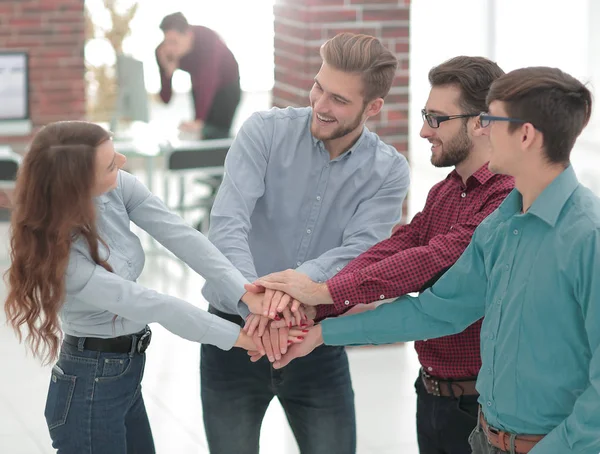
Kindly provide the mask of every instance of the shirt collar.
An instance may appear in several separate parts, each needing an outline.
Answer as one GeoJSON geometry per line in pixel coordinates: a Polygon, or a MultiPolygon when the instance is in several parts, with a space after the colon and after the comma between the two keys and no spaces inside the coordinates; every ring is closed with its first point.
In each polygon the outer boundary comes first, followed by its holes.
{"type": "MultiPolygon", "coordinates": [[[[491,172],[488,168],[488,164],[487,162],[483,165],[474,173],[467,179],[467,187],[471,179],[478,182],[481,186],[492,178],[495,174],[491,172]]],[[[452,178],[458,180],[462,185],[462,178],[455,169],[448,175],[448,178],[452,178]]]]}
{"type": "MultiPolygon", "coordinates": [[[[364,125],[361,134],[354,144],[348,150],[342,154],[334,160],[338,160],[345,156],[349,156],[361,145],[369,131],[367,127],[364,125]]],[[[314,147],[320,147],[326,151],[322,140],[316,138],[310,132],[314,147]]],[[[312,113],[310,121],[312,123],[312,113]]],[[[309,124],[309,132],[310,130],[310,122],[309,124]]]]}
{"type": "MultiPolygon", "coordinates": [[[[579,182],[573,168],[570,164],[565,170],[552,181],[536,199],[528,211],[528,214],[534,215],[542,220],[552,227],[554,227],[564,206],[578,186],[579,182]]],[[[515,188],[508,196],[500,206],[499,210],[505,218],[512,216],[522,211],[522,196],[515,188]]]]}
{"type": "Polygon", "coordinates": [[[95,197],[94,201],[98,209],[102,211],[104,210],[104,206],[109,203],[109,198],[107,194],[106,193],[99,196],[95,197]]]}

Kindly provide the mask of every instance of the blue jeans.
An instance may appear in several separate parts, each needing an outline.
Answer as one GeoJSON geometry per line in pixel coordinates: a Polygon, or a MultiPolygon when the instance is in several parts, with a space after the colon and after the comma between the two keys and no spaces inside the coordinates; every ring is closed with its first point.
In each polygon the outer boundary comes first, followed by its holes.
{"type": "Polygon", "coordinates": [[[53,446],[61,454],[155,454],[154,443],[141,391],[141,383],[145,362],[145,355],[136,352],[124,353],[108,353],[86,350],[82,348],[63,343],[58,361],[52,371],[45,411],[45,415],[53,446]]]}
{"type": "Polygon", "coordinates": [[[302,454],[353,454],[356,450],[356,431],[354,397],[346,352],[343,347],[321,346],[306,357],[297,359],[281,370],[274,370],[265,356],[255,364],[250,361],[246,351],[236,348],[229,351],[223,351],[211,345],[201,345],[201,392],[205,429],[211,454],[257,454],[259,450],[259,438],[262,421],[270,401],[276,396],[280,401],[285,412],[302,454]]]}

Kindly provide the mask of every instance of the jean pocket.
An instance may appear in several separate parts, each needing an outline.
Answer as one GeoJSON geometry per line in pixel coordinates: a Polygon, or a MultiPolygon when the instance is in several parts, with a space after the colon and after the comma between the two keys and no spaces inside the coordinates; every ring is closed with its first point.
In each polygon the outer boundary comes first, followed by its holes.
{"type": "Polygon", "coordinates": [[[108,381],[118,379],[127,374],[131,365],[132,358],[128,356],[123,356],[116,358],[101,358],[100,360],[102,369],[101,374],[97,377],[97,381],[101,382],[104,381],[108,381]]]}
{"type": "Polygon", "coordinates": [[[55,365],[52,370],[51,380],[49,388],[45,410],[44,414],[46,419],[49,430],[65,424],[68,416],[75,388],[77,377],[72,375],[66,375],[59,366],[55,365]]]}

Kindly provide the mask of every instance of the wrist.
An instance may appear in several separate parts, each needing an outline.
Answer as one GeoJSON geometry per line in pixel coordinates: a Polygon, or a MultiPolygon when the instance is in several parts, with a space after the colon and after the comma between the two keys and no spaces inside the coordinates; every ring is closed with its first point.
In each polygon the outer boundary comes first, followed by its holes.
{"type": "Polygon", "coordinates": [[[240,332],[236,341],[234,345],[234,347],[239,347],[248,350],[252,348],[253,344],[251,338],[242,330],[240,330],[240,332]]]}
{"type": "Polygon", "coordinates": [[[327,285],[327,282],[325,282],[317,284],[318,286],[317,292],[319,296],[320,305],[321,304],[333,304],[333,301],[327,285]]]}
{"type": "Polygon", "coordinates": [[[316,345],[317,347],[324,344],[324,342],[322,330],[322,326],[321,324],[317,324],[314,329],[317,331],[316,345]]]}

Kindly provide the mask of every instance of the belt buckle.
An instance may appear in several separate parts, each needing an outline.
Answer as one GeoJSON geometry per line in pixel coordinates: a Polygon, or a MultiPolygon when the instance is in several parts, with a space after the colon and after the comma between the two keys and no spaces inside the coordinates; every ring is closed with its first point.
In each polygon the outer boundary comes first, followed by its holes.
{"type": "Polygon", "coordinates": [[[145,352],[147,349],[149,345],[151,340],[152,334],[151,330],[148,327],[145,332],[142,334],[138,340],[137,345],[137,352],[141,354],[145,352]]]}

